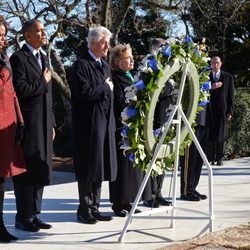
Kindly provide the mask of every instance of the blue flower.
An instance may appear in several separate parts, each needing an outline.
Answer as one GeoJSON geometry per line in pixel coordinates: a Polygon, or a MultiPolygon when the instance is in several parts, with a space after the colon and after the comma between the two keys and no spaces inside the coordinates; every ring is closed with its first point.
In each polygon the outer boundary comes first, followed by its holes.
{"type": "Polygon", "coordinates": [[[133,85],[139,90],[141,90],[145,88],[146,87],[143,81],[144,80],[139,80],[133,85]]]}
{"type": "Polygon", "coordinates": [[[186,43],[193,42],[191,38],[189,37],[187,37],[185,41],[186,43]]]}
{"type": "Polygon", "coordinates": [[[128,128],[129,127],[125,126],[121,129],[121,136],[123,137],[127,137],[128,135],[128,128]]]}
{"type": "Polygon", "coordinates": [[[162,129],[158,128],[157,129],[153,131],[153,133],[155,137],[159,137],[160,133],[161,135],[161,130],[162,129]]]}
{"type": "Polygon", "coordinates": [[[205,71],[212,70],[212,67],[210,66],[206,66],[204,69],[205,71]]]}
{"type": "Polygon", "coordinates": [[[171,55],[171,48],[168,44],[168,46],[166,46],[163,52],[164,55],[170,57],[171,55]]]}
{"type": "Polygon", "coordinates": [[[207,66],[198,74],[201,75],[206,71],[212,70],[211,66],[207,66]]]}
{"type": "Polygon", "coordinates": [[[201,91],[206,91],[211,89],[211,81],[210,80],[202,84],[201,89],[201,91]]]}
{"type": "Polygon", "coordinates": [[[199,104],[198,102],[198,106],[205,106],[208,102],[209,104],[209,100],[202,100],[199,104]]]}
{"type": "Polygon", "coordinates": [[[198,48],[196,47],[195,49],[195,53],[198,58],[200,58],[201,54],[200,56],[200,52],[198,48]]]}
{"type": "Polygon", "coordinates": [[[128,159],[132,162],[134,162],[135,157],[136,156],[132,153],[128,155],[128,159]]]}
{"type": "Polygon", "coordinates": [[[150,67],[156,74],[160,71],[159,70],[157,66],[157,60],[154,58],[148,61],[149,68],[150,67]]]}
{"type": "Polygon", "coordinates": [[[127,110],[127,115],[129,118],[134,116],[138,113],[138,109],[133,107],[128,107],[127,110]]]}

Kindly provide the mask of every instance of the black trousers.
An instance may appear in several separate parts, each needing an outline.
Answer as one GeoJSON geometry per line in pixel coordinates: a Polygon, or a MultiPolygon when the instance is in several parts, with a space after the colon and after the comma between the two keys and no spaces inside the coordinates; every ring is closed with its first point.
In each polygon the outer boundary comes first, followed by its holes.
{"type": "Polygon", "coordinates": [[[155,177],[150,177],[151,186],[152,198],[153,199],[157,198],[161,198],[163,197],[161,192],[163,184],[164,179],[164,175],[159,175],[155,177]]]}
{"type": "Polygon", "coordinates": [[[26,173],[13,177],[14,189],[15,196],[16,198],[16,210],[17,208],[16,220],[21,222],[27,220],[34,218],[39,214],[41,213],[41,209],[42,199],[44,187],[45,186],[41,185],[30,184],[27,179],[26,173]]]}
{"type": "Polygon", "coordinates": [[[224,156],[225,150],[226,142],[217,142],[213,140],[208,140],[207,149],[208,162],[209,161],[221,161],[224,156]]]}
{"type": "MultiPolygon", "coordinates": [[[[186,195],[191,192],[196,190],[196,188],[198,185],[200,178],[203,162],[203,161],[196,147],[194,142],[193,141],[189,148],[187,147],[185,151],[185,155],[180,159],[181,173],[181,195],[186,195]]],[[[206,149],[208,132],[207,128],[204,126],[197,126],[196,128],[196,132],[195,132],[197,140],[198,140],[204,152],[206,152],[206,149]]]]}
{"type": "Polygon", "coordinates": [[[89,213],[93,210],[99,210],[101,191],[101,182],[88,182],[80,180],[78,180],[79,203],[79,205],[77,213],[79,214],[84,213],[84,214],[89,213]]]}

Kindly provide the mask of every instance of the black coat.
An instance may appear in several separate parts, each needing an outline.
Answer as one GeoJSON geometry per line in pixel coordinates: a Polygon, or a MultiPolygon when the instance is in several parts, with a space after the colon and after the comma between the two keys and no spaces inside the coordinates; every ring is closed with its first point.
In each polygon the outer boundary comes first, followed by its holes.
{"type": "Polygon", "coordinates": [[[173,104],[173,93],[172,93],[174,89],[173,85],[167,82],[161,93],[159,97],[159,99],[156,105],[154,119],[154,129],[160,128],[160,127],[164,125],[166,121],[166,116],[167,114],[166,109],[170,106],[168,105],[173,104]]]}
{"type": "MultiPolygon", "coordinates": [[[[210,101],[207,112],[208,112],[209,134],[209,138],[218,142],[226,141],[227,137],[227,121],[226,117],[228,114],[233,115],[234,103],[234,80],[232,75],[226,72],[222,71],[221,72],[220,78],[221,79],[217,80],[222,82],[222,87],[210,91],[210,101]]],[[[214,83],[213,77],[211,72],[210,76],[211,82],[214,83]]]]}
{"type": "Polygon", "coordinates": [[[143,175],[141,169],[137,167],[133,168],[133,163],[126,157],[123,154],[123,150],[120,149],[120,143],[122,139],[120,133],[123,126],[121,122],[121,113],[127,105],[125,102],[125,94],[124,89],[129,86],[133,83],[131,79],[125,76],[125,73],[121,72],[112,72],[112,77],[114,85],[114,108],[117,127],[116,133],[117,147],[117,157],[118,169],[117,178],[115,182],[110,183],[110,202],[118,204],[126,204],[134,201],[138,191],[142,182],[143,175]]]}
{"type": "MultiPolygon", "coordinates": [[[[25,126],[24,140],[22,144],[25,161],[27,166],[29,181],[34,184],[48,185],[51,179],[53,145],[52,133],[55,124],[54,115],[52,109],[52,101],[51,82],[47,83],[43,75],[43,71],[40,67],[35,57],[25,44],[22,49],[12,55],[10,59],[13,72],[13,83],[20,105],[21,111],[23,115],[25,126]]],[[[43,64],[43,70],[45,67],[49,68],[49,61],[47,57],[41,53],[41,56],[43,64]]]]}
{"type": "Polygon", "coordinates": [[[102,67],[99,66],[91,56],[87,53],[83,57],[79,59],[74,63],[71,89],[72,93],[72,122],[73,144],[73,155],[75,171],[77,180],[82,180],[92,182],[99,182],[105,180],[113,181],[116,179],[117,169],[115,135],[115,122],[113,110],[113,93],[105,82],[105,81],[109,76],[111,80],[111,73],[108,64],[102,59],[102,67]]]}

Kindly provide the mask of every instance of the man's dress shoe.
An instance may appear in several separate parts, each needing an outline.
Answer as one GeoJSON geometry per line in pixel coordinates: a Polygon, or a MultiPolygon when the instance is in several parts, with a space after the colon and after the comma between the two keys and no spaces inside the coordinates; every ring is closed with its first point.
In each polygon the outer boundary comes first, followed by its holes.
{"type": "Polygon", "coordinates": [[[22,221],[17,221],[15,222],[15,226],[18,230],[19,229],[26,231],[33,232],[37,232],[41,229],[35,225],[32,221],[33,220],[23,220],[25,221],[20,222],[22,221]]]}
{"type": "Polygon", "coordinates": [[[153,200],[148,200],[143,202],[143,205],[151,208],[156,208],[160,207],[160,205],[157,201],[152,199],[153,200]]]}
{"type": "Polygon", "coordinates": [[[92,209],[91,214],[97,221],[108,221],[112,220],[112,217],[110,216],[104,216],[97,210],[93,210],[92,209]]]}
{"type": "Polygon", "coordinates": [[[97,221],[91,214],[87,213],[80,213],[82,214],[77,214],[77,217],[78,221],[86,224],[96,224],[97,222],[97,221]]]}
{"type": "Polygon", "coordinates": [[[37,217],[35,217],[32,222],[34,223],[32,224],[35,224],[38,228],[43,229],[48,229],[52,228],[52,225],[46,223],[41,220],[37,217]]]}
{"type": "Polygon", "coordinates": [[[192,201],[199,201],[202,199],[200,197],[193,192],[191,193],[186,194],[188,195],[183,195],[183,193],[180,197],[181,200],[192,201]]]}
{"type": "Polygon", "coordinates": [[[127,217],[125,216],[129,213],[124,209],[113,209],[115,215],[119,217],[127,217]]]}
{"type": "MultiPolygon", "coordinates": [[[[123,208],[124,208],[129,214],[132,208],[132,205],[128,203],[129,204],[125,204],[123,208]]],[[[141,213],[141,210],[137,209],[135,209],[134,213],[136,214],[137,213],[141,213]]]]}
{"type": "Polygon", "coordinates": [[[156,200],[160,205],[165,206],[169,206],[173,204],[169,201],[168,201],[162,197],[157,197],[156,200]]]}
{"type": "Polygon", "coordinates": [[[207,199],[207,195],[203,194],[201,194],[197,191],[195,189],[194,193],[199,197],[200,197],[201,200],[206,200],[207,199]]]}
{"type": "Polygon", "coordinates": [[[217,166],[222,166],[223,164],[221,160],[217,161],[217,166]]]}

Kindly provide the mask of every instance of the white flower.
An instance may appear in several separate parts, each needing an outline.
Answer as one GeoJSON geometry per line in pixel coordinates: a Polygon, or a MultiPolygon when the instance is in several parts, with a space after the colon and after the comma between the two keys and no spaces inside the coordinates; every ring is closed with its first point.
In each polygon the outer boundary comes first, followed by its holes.
{"type": "Polygon", "coordinates": [[[174,78],[173,80],[172,78],[167,81],[173,86],[175,86],[175,83],[174,78]]]}
{"type": "Polygon", "coordinates": [[[136,103],[137,99],[137,94],[136,96],[137,91],[135,88],[134,90],[126,92],[125,94],[126,100],[125,101],[126,103],[130,103],[131,101],[135,101],[136,103]]]}
{"type": "Polygon", "coordinates": [[[138,82],[136,81],[140,80],[140,72],[137,72],[135,76],[134,77],[134,82],[138,82]]]}
{"type": "Polygon", "coordinates": [[[133,91],[134,87],[133,85],[129,86],[124,89],[124,92],[129,92],[133,91]]]}
{"type": "Polygon", "coordinates": [[[176,39],[174,38],[169,38],[166,40],[166,44],[167,42],[169,45],[173,45],[176,44],[176,39]]]}
{"type": "Polygon", "coordinates": [[[209,62],[211,59],[211,57],[202,57],[202,60],[206,62],[209,62]]]}
{"type": "Polygon", "coordinates": [[[129,118],[127,114],[127,107],[125,108],[124,109],[121,113],[122,120],[125,121],[129,118]]]}

